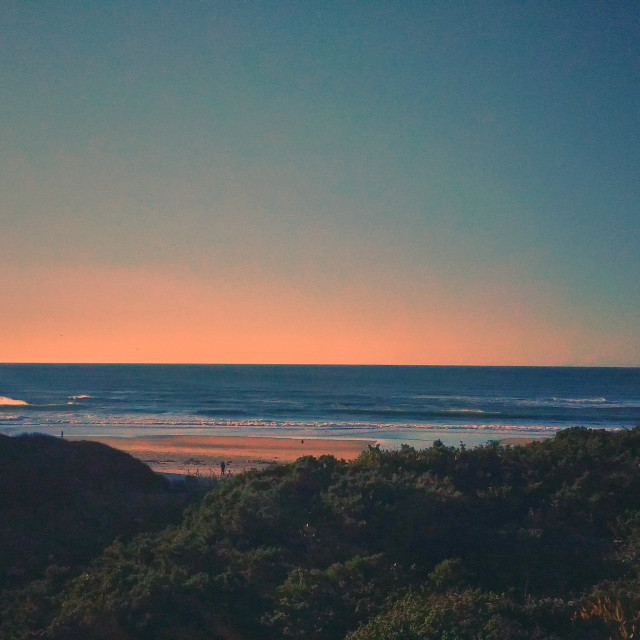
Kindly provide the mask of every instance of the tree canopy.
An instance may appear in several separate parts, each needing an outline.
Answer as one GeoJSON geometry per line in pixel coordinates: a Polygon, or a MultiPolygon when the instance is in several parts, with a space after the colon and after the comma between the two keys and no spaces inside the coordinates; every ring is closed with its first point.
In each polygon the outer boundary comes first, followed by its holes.
{"type": "MultiPolygon", "coordinates": [[[[223,478],[203,498],[193,501],[179,520],[169,518],[162,529],[152,517],[139,534],[111,530],[112,544],[70,568],[44,567],[34,581],[5,589],[0,634],[4,638],[44,638],[236,640],[289,638],[301,640],[456,639],[594,639],[631,638],[640,614],[640,428],[617,432],[574,428],[526,446],[508,446],[493,442],[477,448],[448,447],[439,442],[421,451],[405,446],[396,451],[368,450],[352,463],[328,456],[301,458],[294,463],[223,478]]],[[[72,520],[78,517],[71,508],[65,515],[72,520]]]]}

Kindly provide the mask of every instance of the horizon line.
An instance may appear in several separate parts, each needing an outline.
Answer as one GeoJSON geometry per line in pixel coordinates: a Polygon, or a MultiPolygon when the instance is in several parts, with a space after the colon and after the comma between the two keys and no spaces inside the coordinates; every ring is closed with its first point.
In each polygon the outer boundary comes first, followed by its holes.
{"type": "Polygon", "coordinates": [[[129,362],[87,361],[83,362],[59,361],[15,361],[13,362],[0,362],[0,366],[25,365],[57,365],[88,366],[93,365],[104,366],[233,366],[274,367],[278,366],[289,367],[392,367],[438,367],[461,368],[598,368],[623,369],[638,369],[640,365],[592,364],[587,365],[581,364],[436,364],[380,363],[348,363],[318,362],[309,363],[289,362],[160,362],[129,362]]]}

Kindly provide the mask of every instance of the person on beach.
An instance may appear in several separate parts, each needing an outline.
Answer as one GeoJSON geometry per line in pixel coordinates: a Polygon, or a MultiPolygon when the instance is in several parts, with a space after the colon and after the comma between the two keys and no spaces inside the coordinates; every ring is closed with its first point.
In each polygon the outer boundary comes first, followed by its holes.
{"type": "Polygon", "coordinates": [[[224,475],[225,473],[226,465],[225,461],[221,461],[220,463],[221,475],[224,475]]]}

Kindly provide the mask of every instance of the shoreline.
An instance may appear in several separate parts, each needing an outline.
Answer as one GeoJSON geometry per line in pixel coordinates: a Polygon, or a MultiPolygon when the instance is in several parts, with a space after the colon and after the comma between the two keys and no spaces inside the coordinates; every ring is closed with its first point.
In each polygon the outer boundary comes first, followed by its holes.
{"type": "Polygon", "coordinates": [[[275,437],[187,435],[159,435],[130,437],[108,436],[70,436],[65,439],[76,441],[84,440],[98,442],[128,453],[146,464],[155,472],[166,474],[216,476],[221,474],[221,461],[225,463],[225,471],[231,474],[253,469],[261,469],[277,463],[292,462],[303,456],[313,456],[332,455],[338,459],[351,460],[357,458],[368,446],[377,444],[375,440],[275,437]]]}
{"type": "MultiPolygon", "coordinates": [[[[375,446],[378,441],[367,439],[344,439],[241,436],[184,435],[152,435],[148,436],[69,436],[64,438],[73,441],[95,441],[128,453],[149,466],[155,472],[174,475],[220,476],[221,472],[221,462],[225,462],[225,474],[239,473],[251,469],[262,469],[274,464],[293,462],[303,456],[313,456],[332,455],[338,459],[351,460],[356,458],[370,446],[375,446]]],[[[509,446],[527,445],[541,438],[512,437],[499,440],[501,444],[509,446]]]]}

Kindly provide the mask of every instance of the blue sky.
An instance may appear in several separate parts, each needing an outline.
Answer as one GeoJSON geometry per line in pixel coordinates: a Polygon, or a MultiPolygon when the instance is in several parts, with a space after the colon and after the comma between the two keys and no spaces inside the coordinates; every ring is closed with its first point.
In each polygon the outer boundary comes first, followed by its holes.
{"type": "Polygon", "coordinates": [[[0,260],[7,288],[0,304],[0,361],[361,362],[459,364],[640,364],[640,108],[640,7],[635,3],[571,2],[403,3],[381,2],[7,2],[2,5],[0,157],[0,260]]]}

